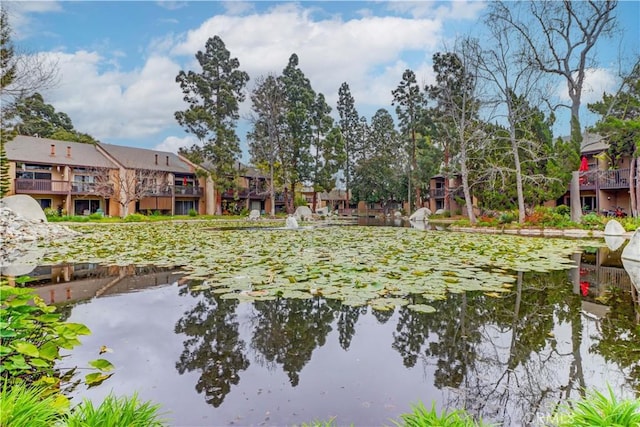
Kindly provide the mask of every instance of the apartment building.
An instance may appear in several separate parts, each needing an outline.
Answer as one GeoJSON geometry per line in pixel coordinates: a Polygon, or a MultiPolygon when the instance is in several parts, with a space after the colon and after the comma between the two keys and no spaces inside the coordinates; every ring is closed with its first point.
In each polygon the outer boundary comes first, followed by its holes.
{"type": "Polygon", "coordinates": [[[119,166],[104,156],[95,145],[24,136],[18,136],[4,146],[9,163],[9,175],[10,179],[9,194],[24,194],[29,195],[39,202],[42,208],[52,208],[72,214],[81,215],[101,211],[108,215],[118,213],[114,198],[114,186],[109,184],[109,177],[118,171],[119,166]]]}
{"type": "MultiPolygon", "coordinates": [[[[604,137],[594,134],[584,134],[581,146],[582,159],[579,178],[580,202],[584,213],[594,212],[602,214],[606,214],[620,208],[628,215],[630,211],[630,169],[632,158],[626,155],[614,164],[606,154],[609,145],[604,137]]],[[[556,202],[570,206],[571,194],[568,190],[567,193],[556,202]]],[[[638,178],[633,177],[634,181],[638,178]]]]}
{"type": "Polygon", "coordinates": [[[208,179],[195,174],[198,167],[175,153],[106,144],[86,144],[26,136],[18,136],[4,146],[9,164],[9,174],[10,182],[8,195],[17,194],[27,194],[37,200],[43,208],[53,208],[72,215],[86,215],[97,212],[112,216],[121,216],[136,212],[157,212],[174,215],[186,214],[192,209],[201,214],[214,212],[213,184],[208,179]]]}

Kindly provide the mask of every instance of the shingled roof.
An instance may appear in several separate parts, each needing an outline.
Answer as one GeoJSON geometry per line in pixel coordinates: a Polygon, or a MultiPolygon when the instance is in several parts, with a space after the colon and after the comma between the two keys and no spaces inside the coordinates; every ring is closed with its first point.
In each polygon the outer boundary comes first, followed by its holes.
{"type": "Polygon", "coordinates": [[[18,135],[13,140],[8,142],[5,146],[6,157],[11,161],[39,164],[48,164],[69,166],[110,168],[114,169],[119,167],[99,152],[94,144],[83,143],[64,141],[28,136],[18,135]]]}
{"type": "Polygon", "coordinates": [[[193,173],[188,164],[182,161],[175,153],[147,149],[100,143],[99,146],[123,166],[128,169],[135,169],[152,170],[177,173],[193,173]]]}

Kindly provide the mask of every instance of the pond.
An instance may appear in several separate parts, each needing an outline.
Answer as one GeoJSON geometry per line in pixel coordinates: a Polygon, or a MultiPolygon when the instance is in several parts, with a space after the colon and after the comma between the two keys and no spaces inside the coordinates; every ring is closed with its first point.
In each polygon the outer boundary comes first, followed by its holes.
{"type": "MultiPolygon", "coordinates": [[[[133,229],[126,229],[139,250],[129,249],[114,236],[110,251],[98,243],[114,230],[87,232],[85,239],[95,239],[77,254],[59,249],[46,257],[78,261],[39,267],[30,273],[31,285],[48,302],[59,304],[67,320],[86,324],[92,331],[64,362],[64,366],[87,366],[104,344],[113,351],[105,356],[117,367],[114,375],[99,387],[77,389],[74,396],[100,400],[111,391],[118,395],[139,394],[140,398],[160,403],[172,425],[292,425],[335,418],[336,425],[385,426],[419,401],[442,408],[460,408],[506,426],[537,425],[568,397],[578,398],[582,387],[604,389],[608,383],[619,397],[635,397],[640,391],[640,333],[631,282],[620,263],[620,254],[592,241],[584,251],[558,257],[558,248],[576,241],[507,237],[457,236],[453,233],[381,228],[347,227],[341,232],[347,242],[325,241],[323,235],[334,233],[332,228],[311,235],[308,230],[292,231],[288,237],[267,229],[259,234],[182,229],[166,234],[187,239],[170,248],[175,265],[166,265],[166,255],[146,247],[133,229]],[[418,253],[409,249],[422,241],[446,238],[457,237],[455,260],[449,251],[437,257],[426,242],[418,253]],[[515,241],[527,250],[529,268],[513,268],[526,261],[511,259],[506,251],[490,253],[488,240],[497,248],[515,241]],[[279,271],[295,289],[289,290],[260,266],[281,255],[289,260],[279,271]],[[358,261],[348,275],[343,259],[352,255],[353,242],[359,242],[358,261]],[[229,238],[241,249],[209,252],[207,245],[216,247],[229,238]],[[400,273],[417,278],[401,285],[412,292],[399,293],[394,284],[400,273]],[[133,266],[141,248],[153,265],[133,266]],[[317,274],[303,266],[310,249],[317,274]],[[259,239],[272,239],[273,246],[265,254],[259,239]],[[91,262],[100,251],[103,262],[122,265],[103,266],[91,262]],[[476,242],[475,260],[462,249],[476,242]],[[191,255],[189,264],[183,261],[182,244],[191,255]],[[472,274],[463,273],[460,263],[470,266],[472,274]],[[411,263],[396,265],[398,259],[407,257],[411,263]],[[471,276],[486,277],[479,286],[471,276]],[[373,277],[372,282],[362,284],[362,277],[373,277]],[[420,281],[427,276],[427,288],[420,281]],[[341,280],[354,286],[338,285],[341,280]]],[[[144,228],[142,234],[154,234],[154,228],[144,228]]]]}

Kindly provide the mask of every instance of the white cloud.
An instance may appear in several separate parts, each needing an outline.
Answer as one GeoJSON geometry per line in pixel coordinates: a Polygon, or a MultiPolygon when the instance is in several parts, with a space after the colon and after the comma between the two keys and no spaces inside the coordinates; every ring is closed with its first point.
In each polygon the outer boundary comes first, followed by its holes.
{"type": "Polygon", "coordinates": [[[226,1],[222,2],[222,4],[228,14],[235,15],[240,15],[248,12],[254,10],[254,7],[252,3],[238,0],[231,1],[226,1]]]}
{"type": "Polygon", "coordinates": [[[430,18],[460,20],[472,20],[476,19],[481,11],[486,7],[486,3],[482,1],[468,0],[457,0],[448,2],[434,1],[392,1],[387,4],[388,9],[397,13],[408,14],[415,18],[430,18]]]}
{"type": "Polygon", "coordinates": [[[113,138],[138,138],[152,136],[167,128],[175,125],[173,112],[183,107],[179,86],[174,81],[180,67],[166,57],[153,56],[147,59],[143,67],[129,72],[121,72],[116,69],[102,70],[106,63],[105,59],[95,52],[79,51],[71,54],[59,53],[50,55],[57,61],[62,83],[47,94],[46,99],[58,110],[68,114],[79,131],[86,132],[103,141],[113,138]]]}
{"type": "MultiPolygon", "coordinates": [[[[582,93],[581,101],[583,105],[601,100],[604,92],[611,93],[615,92],[619,83],[619,79],[608,70],[601,68],[594,68],[585,70],[585,78],[582,93]]],[[[565,80],[563,80],[558,86],[557,92],[559,97],[562,102],[570,102],[567,85],[565,80]]]]}
{"type": "Polygon", "coordinates": [[[169,10],[175,10],[180,9],[187,6],[188,5],[186,1],[157,1],[156,4],[160,7],[169,10]]]}
{"type": "Polygon", "coordinates": [[[194,144],[198,144],[199,141],[192,135],[188,135],[181,138],[180,137],[172,136],[167,137],[159,144],[154,147],[155,150],[172,152],[177,153],[179,148],[184,147],[190,147],[194,144]]]}
{"type": "MultiPolygon", "coordinates": [[[[193,56],[196,51],[203,49],[207,39],[215,34],[220,36],[233,56],[239,59],[241,68],[253,78],[273,72],[280,73],[285,67],[291,54],[296,53],[299,57],[299,66],[311,82],[316,91],[324,93],[330,105],[335,106],[338,90],[342,82],[346,81],[353,87],[369,85],[363,81],[370,77],[375,69],[391,66],[397,62],[404,51],[433,51],[441,38],[442,22],[431,19],[410,19],[399,17],[384,17],[366,16],[345,21],[337,17],[315,21],[312,17],[313,11],[291,3],[283,3],[263,14],[256,14],[240,17],[220,15],[210,18],[198,28],[188,32],[184,40],[177,43],[172,54],[193,56]]],[[[383,106],[389,105],[390,93],[389,85],[380,85],[380,91],[363,88],[362,93],[367,93],[367,101],[383,106]]],[[[394,87],[400,81],[403,69],[395,78],[394,87]]],[[[407,64],[409,69],[423,64],[407,64]]],[[[356,97],[356,102],[363,102],[356,97]]]]}
{"type": "Polygon", "coordinates": [[[3,7],[7,12],[8,19],[12,32],[12,39],[18,41],[28,38],[38,30],[33,27],[38,24],[28,15],[34,13],[42,13],[61,12],[62,8],[61,3],[54,1],[10,1],[8,2],[3,2],[3,7]]]}

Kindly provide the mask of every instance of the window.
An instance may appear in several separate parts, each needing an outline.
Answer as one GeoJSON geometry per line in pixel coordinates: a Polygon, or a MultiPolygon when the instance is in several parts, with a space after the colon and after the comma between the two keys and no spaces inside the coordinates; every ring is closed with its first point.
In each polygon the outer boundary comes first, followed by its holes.
{"type": "Polygon", "coordinates": [[[51,180],[51,173],[44,172],[24,171],[17,171],[16,174],[16,178],[23,179],[38,179],[51,180]]]}
{"type": "Polygon", "coordinates": [[[52,204],[52,199],[36,199],[39,203],[42,209],[51,208],[52,204]]]}

